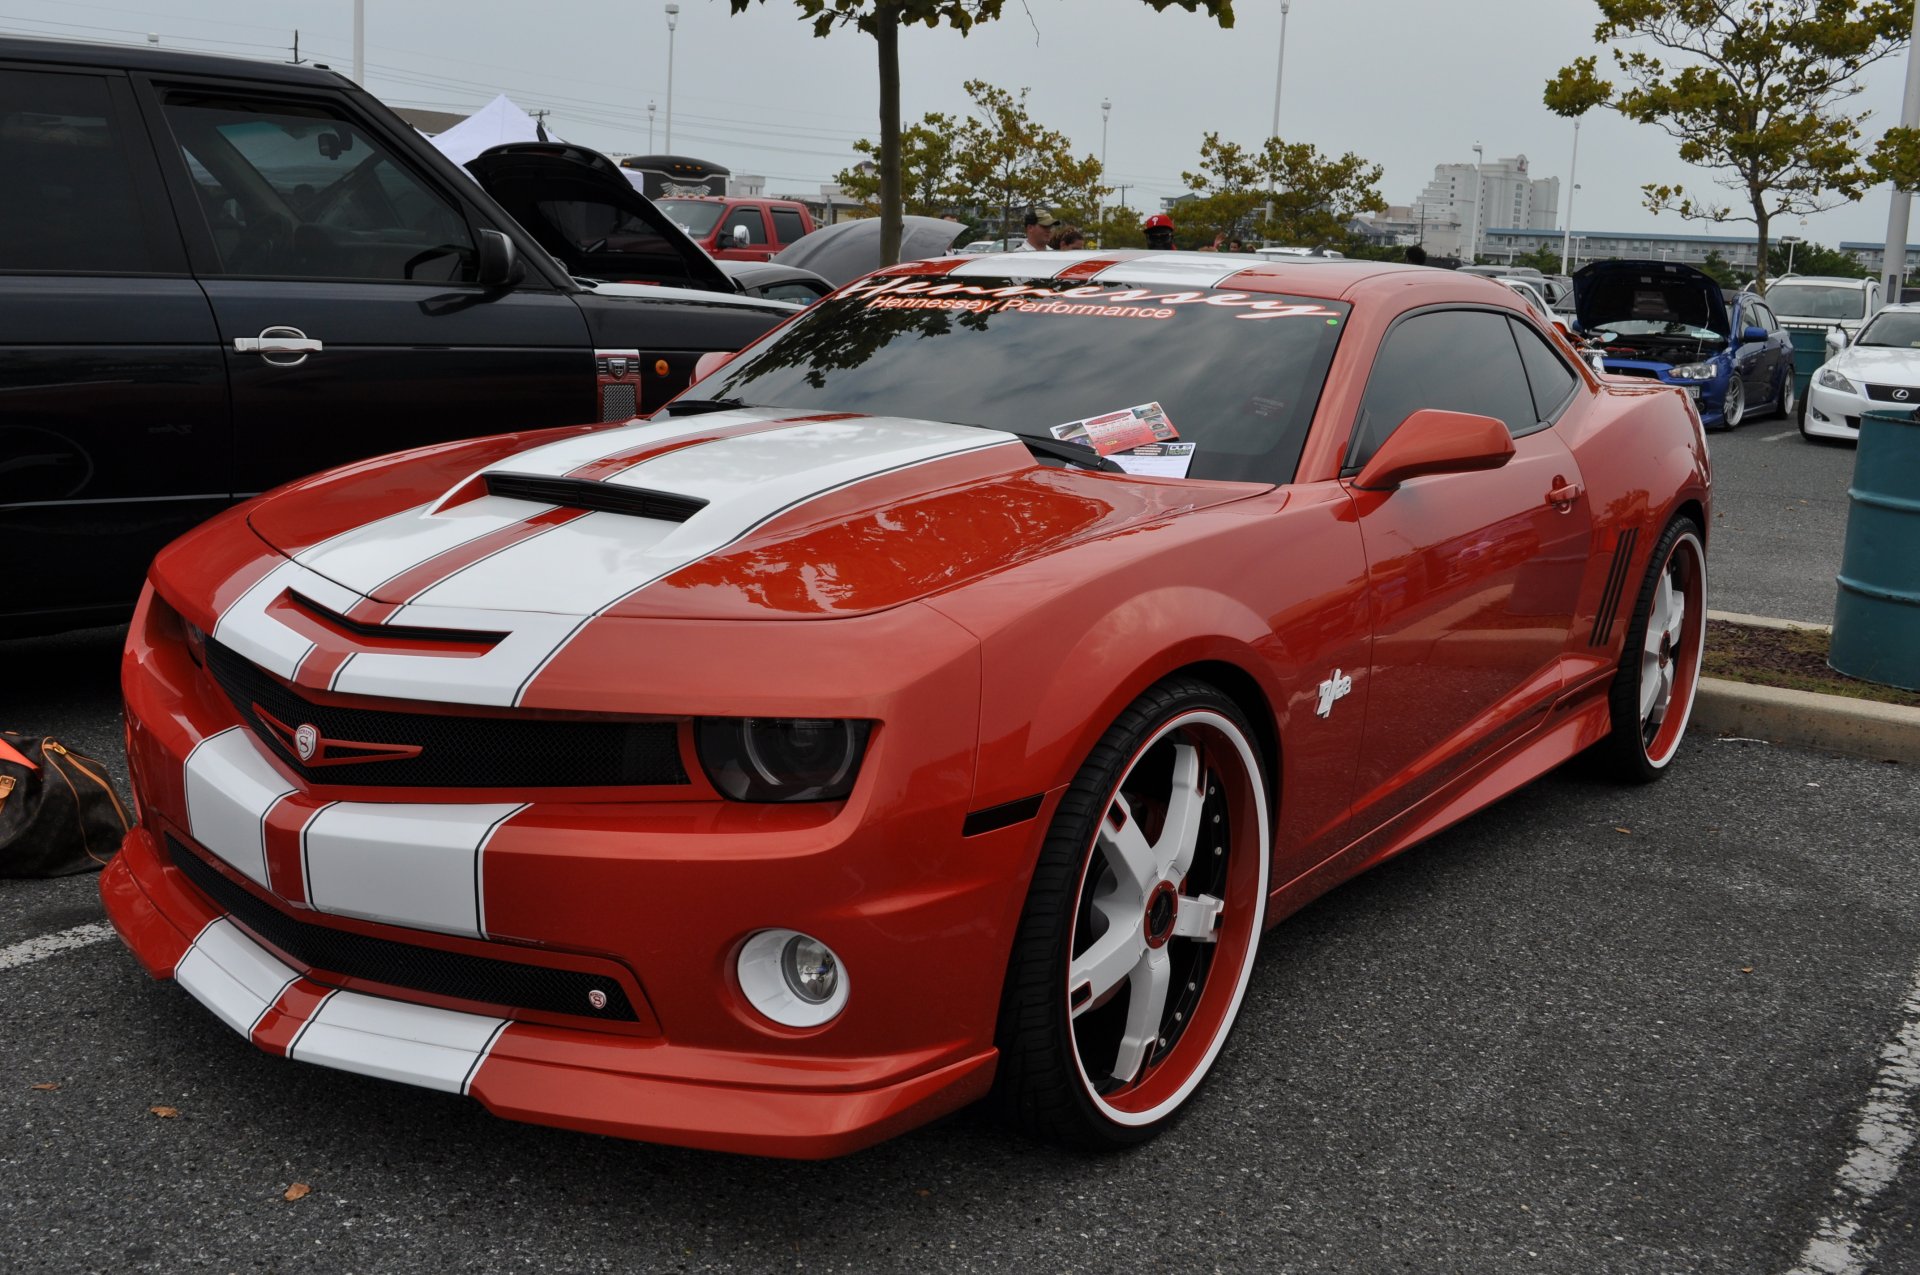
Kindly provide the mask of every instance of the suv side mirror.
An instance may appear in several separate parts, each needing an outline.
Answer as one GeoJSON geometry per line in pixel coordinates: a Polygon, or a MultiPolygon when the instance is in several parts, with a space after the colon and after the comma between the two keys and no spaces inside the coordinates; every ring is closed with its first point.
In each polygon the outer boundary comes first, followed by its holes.
{"type": "Polygon", "coordinates": [[[504,286],[517,280],[520,270],[516,248],[512,240],[503,232],[485,228],[477,230],[477,257],[476,282],[483,286],[492,287],[504,286]]]}
{"type": "Polygon", "coordinates": [[[731,237],[733,246],[737,248],[746,248],[750,242],[750,231],[745,225],[736,225],[732,228],[731,237]]]}
{"type": "Polygon", "coordinates": [[[1355,480],[1356,488],[1388,492],[1409,479],[1430,474],[1471,472],[1495,469],[1505,465],[1516,452],[1507,427],[1498,418],[1436,409],[1421,409],[1411,413],[1382,444],[1355,480]]]}

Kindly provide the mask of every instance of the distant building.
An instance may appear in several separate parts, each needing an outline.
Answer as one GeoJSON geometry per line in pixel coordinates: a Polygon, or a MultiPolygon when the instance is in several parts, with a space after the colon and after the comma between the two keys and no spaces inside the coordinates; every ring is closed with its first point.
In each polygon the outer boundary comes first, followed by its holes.
{"type": "MultiPolygon", "coordinates": [[[[1630,258],[1679,261],[1699,265],[1711,251],[1738,270],[1751,272],[1757,269],[1757,237],[1662,233],[1644,230],[1631,232],[1574,231],[1571,237],[1571,269],[1589,260],[1609,258],[1630,258]]],[[[1558,253],[1564,240],[1561,231],[1513,228],[1487,229],[1483,238],[1482,254],[1499,263],[1546,246],[1558,253]]]]}
{"type": "MultiPolygon", "coordinates": [[[[1877,274],[1884,273],[1885,244],[1881,242],[1843,241],[1838,245],[1839,250],[1850,254],[1865,267],[1877,274]]],[[[1908,244],[1906,248],[1904,274],[1911,277],[1920,269],[1920,245],[1908,244]]]]}
{"type": "Polygon", "coordinates": [[[1488,251],[1486,239],[1489,227],[1503,226],[1550,230],[1558,226],[1559,178],[1531,178],[1528,158],[1523,154],[1491,161],[1435,165],[1431,181],[1408,210],[1429,253],[1471,259],[1488,251]]]}

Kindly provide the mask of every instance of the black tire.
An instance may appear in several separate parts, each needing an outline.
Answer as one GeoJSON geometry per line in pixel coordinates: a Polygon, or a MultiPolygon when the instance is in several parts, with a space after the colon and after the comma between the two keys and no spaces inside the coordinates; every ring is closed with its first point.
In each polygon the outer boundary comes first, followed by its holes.
{"type": "MultiPolygon", "coordinates": [[[[1235,702],[1200,680],[1177,676],[1151,688],[1126,709],[1094,748],[1058,805],[1039,858],[1010,957],[997,1033],[1000,1055],[993,1101],[1002,1119],[1043,1140],[1083,1149],[1112,1150],[1146,1142],[1180,1114],[1205,1078],[1236,1018],[1264,921],[1270,834],[1265,768],[1255,736],[1235,702]],[[1165,880],[1148,891],[1136,933],[1102,921],[1130,904],[1113,900],[1137,887],[1114,871],[1110,843],[1128,830],[1153,852],[1178,839],[1176,808],[1194,845],[1177,885],[1165,880]],[[1139,1010],[1155,1027],[1144,1046],[1112,1021],[1130,1022],[1144,965],[1097,995],[1074,977],[1075,947],[1085,969],[1097,951],[1136,945],[1142,962],[1160,962],[1158,1002],[1143,998],[1139,1010]],[[1129,1080],[1089,1067],[1115,1039],[1114,1070],[1138,1058],[1129,1080]],[[1145,840],[1157,813],[1150,794],[1164,768],[1169,792],[1151,845],[1145,840]],[[1211,939],[1181,932],[1212,917],[1211,939]],[[1183,774],[1193,783],[1181,797],[1183,774]]],[[[1099,964],[1116,970],[1135,957],[1118,955],[1099,964]]]]}
{"type": "Polygon", "coordinates": [[[1705,553],[1701,530],[1692,517],[1675,517],[1657,541],[1629,624],[1618,670],[1609,691],[1610,734],[1595,747],[1595,756],[1612,777],[1627,783],[1649,783],[1665,774],[1682,741],[1698,684],[1706,617],[1705,553]],[[1654,655],[1648,648],[1648,633],[1662,579],[1671,575],[1686,597],[1671,654],[1654,655]],[[1643,695],[1649,678],[1665,674],[1672,677],[1666,702],[1656,704],[1660,715],[1650,722],[1643,695]]]}

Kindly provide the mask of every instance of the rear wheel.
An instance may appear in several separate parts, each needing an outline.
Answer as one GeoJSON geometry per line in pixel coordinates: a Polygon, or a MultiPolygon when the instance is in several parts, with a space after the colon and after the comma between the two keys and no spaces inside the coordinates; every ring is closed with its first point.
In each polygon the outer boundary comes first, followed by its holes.
{"type": "Polygon", "coordinates": [[[1001,1054],[995,1094],[1003,1113],[1024,1130],[1049,1140],[1096,1149],[1124,1147],[1151,1138],[1181,1109],[1208,1073],[1236,1018],[1263,925],[1268,879],[1269,819],[1262,763],[1251,731],[1234,702],[1203,682],[1182,678],[1159,684],[1136,701],[1102,737],[1060,803],[1042,851],[1011,956],[997,1039],[1001,1054]]]}
{"type": "Polygon", "coordinates": [[[1622,780],[1646,783],[1660,777],[1677,752],[1684,735],[1698,683],[1706,620],[1706,567],[1699,527],[1691,518],[1681,517],[1670,523],[1655,548],[1647,576],[1640,590],[1619,668],[1610,691],[1611,734],[1598,746],[1606,764],[1622,780]]]}

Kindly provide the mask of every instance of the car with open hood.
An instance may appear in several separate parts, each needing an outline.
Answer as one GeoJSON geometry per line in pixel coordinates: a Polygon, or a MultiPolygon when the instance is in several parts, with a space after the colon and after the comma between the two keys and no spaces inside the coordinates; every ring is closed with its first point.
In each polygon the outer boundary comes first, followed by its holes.
{"type": "Polygon", "coordinates": [[[686,385],[701,353],[738,349],[789,315],[789,308],[743,297],[713,262],[665,219],[648,220],[630,186],[597,184],[604,158],[575,148],[511,148],[480,157],[481,185],[345,76],[320,68],[152,49],[0,37],[0,403],[0,535],[9,549],[0,636],[125,620],[153,553],[204,517],[302,474],[384,452],[513,429],[625,420],[653,410],[686,385]],[[648,290],[621,296],[575,280],[615,270],[648,290]]]}
{"type": "Polygon", "coordinates": [[[1729,300],[1716,280],[1692,266],[1677,262],[1610,259],[1589,263],[1573,275],[1575,331],[1601,353],[1607,372],[1680,386],[1696,400],[1701,417],[1708,428],[1732,428],[1757,415],[1791,416],[1797,404],[1791,342],[1774,314],[1758,295],[1742,291],[1729,300]]]}
{"type": "Polygon", "coordinates": [[[1885,306],[1862,326],[1856,339],[1846,344],[1814,374],[1808,388],[1807,409],[1800,424],[1802,434],[1810,438],[1858,441],[1861,415],[1870,410],[1906,411],[1920,406],[1920,303],[1903,303],[1885,306]]]}
{"type": "MultiPolygon", "coordinates": [[[[986,1097],[1020,1127],[1072,1146],[1118,1148],[1144,1141],[1195,1100],[1241,1011],[1261,933],[1313,899],[1590,747],[1625,780],[1658,779],[1678,755],[1700,670],[1711,510],[1705,438],[1687,397],[1671,387],[1596,376],[1506,288],[1444,271],[1370,262],[1274,263],[1216,254],[1063,252],[950,257],[901,265],[847,285],[736,355],[707,355],[697,384],[648,421],[441,444],[308,478],[218,516],[156,559],[123,662],[130,764],[142,820],[100,879],[108,915],[137,960],[268,1054],[469,1096],[503,1116],[594,1132],[761,1155],[841,1155],[986,1097]]],[[[161,1049],[172,1002],[124,1029],[127,1049],[161,1049]]]]}

